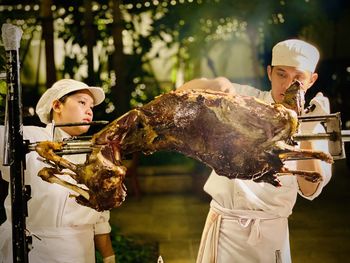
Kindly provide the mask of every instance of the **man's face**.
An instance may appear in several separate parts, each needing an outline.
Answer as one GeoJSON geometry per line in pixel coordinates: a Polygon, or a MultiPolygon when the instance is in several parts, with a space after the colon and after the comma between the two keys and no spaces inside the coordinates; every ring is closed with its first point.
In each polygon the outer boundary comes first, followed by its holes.
{"type": "Polygon", "coordinates": [[[311,87],[318,77],[317,73],[312,73],[308,71],[298,69],[294,67],[286,66],[268,66],[267,71],[269,79],[271,82],[272,96],[275,102],[278,103],[282,102],[284,97],[284,93],[294,80],[298,80],[303,84],[303,88],[305,92],[311,87]]]}

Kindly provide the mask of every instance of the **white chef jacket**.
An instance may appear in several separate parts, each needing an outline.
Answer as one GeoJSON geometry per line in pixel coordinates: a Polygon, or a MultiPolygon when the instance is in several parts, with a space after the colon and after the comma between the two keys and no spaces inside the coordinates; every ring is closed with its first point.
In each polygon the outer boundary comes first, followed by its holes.
{"type": "MultiPolygon", "coordinates": [[[[304,196],[299,189],[296,177],[287,175],[279,177],[282,187],[275,187],[268,183],[256,183],[250,180],[229,179],[218,175],[213,171],[204,186],[204,190],[212,197],[210,209],[203,232],[197,259],[197,263],[253,262],[291,262],[289,243],[288,218],[296,201],[298,191],[304,197],[311,200],[319,195],[325,185],[329,182],[331,175],[331,165],[321,162],[322,168],[326,175],[315,193],[308,197],[304,196]]],[[[254,96],[268,103],[274,102],[270,92],[261,91],[245,85],[233,84],[231,92],[243,95],[254,96]]],[[[324,141],[313,142],[316,149],[328,152],[328,144],[324,141]]],[[[288,161],[285,166],[291,169],[296,169],[296,161],[288,161]]],[[[320,124],[315,131],[319,132],[322,128],[320,124]]]]}
{"type": "MultiPolygon", "coordinates": [[[[109,233],[111,229],[109,222],[109,211],[98,212],[93,209],[77,204],[75,199],[70,197],[71,194],[78,195],[74,192],[57,184],[51,184],[42,180],[37,174],[40,169],[47,165],[42,162],[37,160],[38,154],[35,152],[30,152],[26,157],[25,184],[31,186],[31,198],[28,202],[28,216],[26,220],[27,229],[33,234],[33,247],[28,254],[29,263],[52,263],[56,262],[79,263],[95,263],[94,235],[99,234],[109,233]],[[40,237],[40,240],[34,236],[40,237]]],[[[8,263],[12,262],[11,219],[11,200],[9,194],[5,201],[5,205],[7,217],[7,221],[0,226],[0,263],[8,263]]],[[[23,135],[24,139],[34,142],[48,140],[53,140],[53,133],[52,124],[49,124],[44,128],[33,126],[23,126],[23,135]]],[[[3,143],[3,136],[4,128],[0,127],[0,152],[1,171],[5,180],[9,181],[10,176],[8,167],[2,167],[3,143]]],[[[65,156],[63,157],[75,163],[81,163],[85,161],[85,154],[65,156]]],[[[61,140],[70,136],[63,131],[57,128],[55,130],[55,140],[61,140]]],[[[72,183],[77,183],[71,178],[65,175],[64,179],[72,183]]]]}

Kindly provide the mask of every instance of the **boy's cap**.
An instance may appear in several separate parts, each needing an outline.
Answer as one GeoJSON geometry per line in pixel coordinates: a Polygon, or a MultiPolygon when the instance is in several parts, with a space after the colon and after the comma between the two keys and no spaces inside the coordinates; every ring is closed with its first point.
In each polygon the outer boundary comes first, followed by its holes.
{"type": "Polygon", "coordinates": [[[52,87],[46,90],[39,100],[36,106],[36,112],[40,119],[43,123],[47,124],[51,122],[50,113],[52,109],[52,105],[53,101],[57,100],[70,93],[75,91],[84,90],[89,90],[93,97],[94,101],[94,105],[97,105],[103,102],[105,98],[105,94],[101,87],[91,87],[86,84],[82,82],[71,79],[61,79],[53,84],[52,87]]]}

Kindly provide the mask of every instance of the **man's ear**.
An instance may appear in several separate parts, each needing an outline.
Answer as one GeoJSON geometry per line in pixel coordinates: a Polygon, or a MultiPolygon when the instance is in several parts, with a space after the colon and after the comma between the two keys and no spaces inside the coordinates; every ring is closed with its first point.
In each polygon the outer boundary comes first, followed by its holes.
{"type": "Polygon", "coordinates": [[[272,69],[272,68],[269,64],[267,67],[267,74],[270,81],[271,81],[272,69]]]}
{"type": "Polygon", "coordinates": [[[314,73],[311,75],[310,86],[310,87],[315,83],[318,78],[318,73],[314,73]]]}

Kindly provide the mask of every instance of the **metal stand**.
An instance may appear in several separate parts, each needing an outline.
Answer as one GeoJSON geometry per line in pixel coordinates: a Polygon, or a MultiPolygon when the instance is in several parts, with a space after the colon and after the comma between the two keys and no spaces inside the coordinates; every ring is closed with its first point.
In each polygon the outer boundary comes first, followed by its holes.
{"type": "Polygon", "coordinates": [[[25,186],[24,181],[25,157],[27,150],[23,141],[22,103],[21,99],[22,95],[19,74],[19,59],[18,52],[20,44],[20,40],[22,35],[22,30],[10,24],[4,24],[2,27],[2,35],[6,53],[7,87],[8,89],[6,101],[5,124],[5,140],[4,165],[10,166],[11,213],[12,219],[12,234],[13,262],[28,263],[29,244],[31,243],[31,237],[26,235],[26,223],[25,218],[28,214],[27,203],[30,197],[30,190],[29,186],[25,186]]]}
{"type": "Polygon", "coordinates": [[[335,160],[342,159],[346,158],[344,147],[344,142],[350,142],[350,130],[341,130],[341,121],[340,112],[331,114],[315,116],[302,117],[298,117],[299,122],[317,122],[322,124],[325,129],[325,133],[309,134],[298,134],[294,136],[294,139],[298,141],[311,140],[328,140],[329,152],[335,160]]]}

